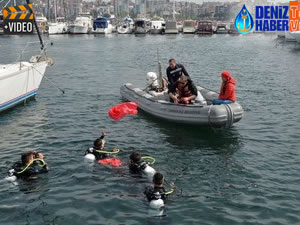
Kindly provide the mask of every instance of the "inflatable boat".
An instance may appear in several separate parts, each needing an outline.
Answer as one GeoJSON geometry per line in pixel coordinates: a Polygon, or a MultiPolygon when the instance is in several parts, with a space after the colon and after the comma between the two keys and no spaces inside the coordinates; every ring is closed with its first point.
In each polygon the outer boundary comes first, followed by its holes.
{"type": "Polygon", "coordinates": [[[243,116],[243,110],[240,104],[236,102],[231,104],[213,105],[211,100],[219,98],[217,93],[199,86],[196,86],[198,90],[206,100],[207,104],[204,105],[196,100],[193,104],[177,104],[171,103],[167,91],[159,92],[143,90],[129,83],[122,85],[120,91],[121,96],[126,100],[136,102],[139,106],[139,108],[145,112],[154,116],[168,121],[185,124],[202,125],[206,125],[218,128],[219,127],[231,127],[235,123],[241,120],[243,116]]]}

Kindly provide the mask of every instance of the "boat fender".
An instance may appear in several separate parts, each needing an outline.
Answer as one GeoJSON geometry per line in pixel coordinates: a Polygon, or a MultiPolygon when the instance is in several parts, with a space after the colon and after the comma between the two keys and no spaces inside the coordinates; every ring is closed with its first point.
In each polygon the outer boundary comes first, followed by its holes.
{"type": "Polygon", "coordinates": [[[157,199],[155,200],[151,200],[149,204],[150,207],[154,209],[159,209],[163,207],[164,205],[164,201],[161,199],[157,199]]]}
{"type": "Polygon", "coordinates": [[[156,172],[155,169],[148,165],[147,164],[143,171],[144,174],[151,178],[153,177],[156,172]]]}

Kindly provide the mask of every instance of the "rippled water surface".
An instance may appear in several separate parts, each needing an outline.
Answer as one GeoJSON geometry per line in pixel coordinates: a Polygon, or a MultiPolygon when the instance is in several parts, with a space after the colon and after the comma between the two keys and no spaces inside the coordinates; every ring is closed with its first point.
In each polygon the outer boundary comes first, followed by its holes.
{"type": "MultiPolygon", "coordinates": [[[[0,177],[4,178],[9,167],[20,157],[20,153],[31,150],[36,150],[44,152],[51,171],[33,183],[20,182],[16,185],[0,181],[0,224],[10,225],[27,224],[57,224],[61,225],[106,224],[216,224],[229,225],[236,224],[275,225],[300,224],[300,154],[299,149],[300,97],[300,48],[292,44],[278,45],[275,36],[254,35],[234,36],[223,35],[209,37],[187,36],[106,36],[65,36],[50,37],[54,44],[48,51],[55,60],[55,65],[47,69],[46,76],[67,92],[63,96],[44,78],[36,100],[0,114],[0,177]],[[244,118],[228,130],[214,130],[210,128],[192,127],[173,124],[155,119],[141,112],[136,116],[127,117],[119,122],[111,121],[107,115],[108,107],[120,102],[119,88],[123,83],[130,82],[144,87],[146,71],[157,71],[157,47],[165,70],[168,58],[173,57],[185,65],[195,83],[218,91],[220,83],[220,72],[225,69],[229,70],[237,80],[237,96],[245,111],[244,118]],[[129,154],[134,150],[155,157],[157,161],[155,168],[165,174],[168,181],[176,183],[177,193],[169,198],[164,218],[150,217],[147,204],[142,193],[148,183],[146,179],[130,176],[126,165],[129,154]],[[123,167],[115,169],[104,167],[99,164],[88,164],[83,159],[84,151],[98,135],[102,128],[107,132],[107,148],[118,146],[122,151],[118,156],[126,163],[123,167]]],[[[8,63],[16,59],[16,54],[26,42],[38,39],[31,36],[9,37],[1,36],[0,41],[0,63],[8,63]]]]}

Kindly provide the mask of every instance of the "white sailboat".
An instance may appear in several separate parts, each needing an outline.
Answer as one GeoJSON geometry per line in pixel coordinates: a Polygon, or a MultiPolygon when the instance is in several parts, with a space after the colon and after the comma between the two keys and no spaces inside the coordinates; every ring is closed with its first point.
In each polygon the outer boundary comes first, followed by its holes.
{"type": "Polygon", "coordinates": [[[56,0],[54,0],[54,10],[55,22],[51,23],[48,24],[49,28],[49,32],[48,30],[49,35],[58,34],[63,34],[67,33],[68,29],[67,24],[64,17],[57,17],[56,0]]]}
{"type": "MultiPolygon", "coordinates": [[[[47,66],[53,64],[53,60],[46,55],[46,45],[43,43],[38,26],[37,21],[34,20],[35,27],[40,41],[41,47],[41,52],[37,55],[32,56],[29,61],[23,61],[24,54],[28,50],[27,48],[32,44],[37,42],[29,42],[25,47],[17,58],[16,62],[8,64],[0,64],[0,112],[8,109],[29,99],[34,97],[37,93],[41,82],[44,76],[47,66]]],[[[29,0],[27,0],[27,4],[29,4],[29,0]]]]}

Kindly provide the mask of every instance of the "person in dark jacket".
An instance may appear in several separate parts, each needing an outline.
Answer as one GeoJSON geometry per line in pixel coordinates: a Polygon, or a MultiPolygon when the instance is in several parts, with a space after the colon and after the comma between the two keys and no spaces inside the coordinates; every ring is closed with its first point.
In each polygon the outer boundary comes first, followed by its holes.
{"type": "Polygon", "coordinates": [[[224,104],[228,104],[232,103],[236,101],[235,87],[236,83],[235,79],[232,77],[231,73],[227,71],[223,71],[221,75],[222,79],[222,85],[221,83],[220,93],[218,99],[214,99],[213,102],[214,105],[224,104]]]}
{"type": "Polygon", "coordinates": [[[171,99],[171,101],[177,104],[179,103],[184,104],[190,104],[192,100],[196,99],[198,92],[196,86],[195,86],[190,78],[184,75],[181,75],[181,76],[175,84],[175,85],[169,87],[168,93],[171,99]]]}
{"type": "Polygon", "coordinates": [[[183,74],[189,77],[189,75],[185,68],[182,64],[176,64],[176,60],[172,58],[172,59],[169,60],[169,66],[166,71],[169,84],[169,86],[171,86],[175,84],[181,76],[183,74]]]}
{"type": "Polygon", "coordinates": [[[13,165],[11,170],[9,170],[9,176],[14,176],[17,178],[19,178],[27,180],[37,179],[37,175],[43,173],[45,173],[49,171],[49,169],[47,165],[44,160],[44,156],[42,153],[34,152],[27,152],[21,155],[21,162],[17,162],[13,165]]]}

